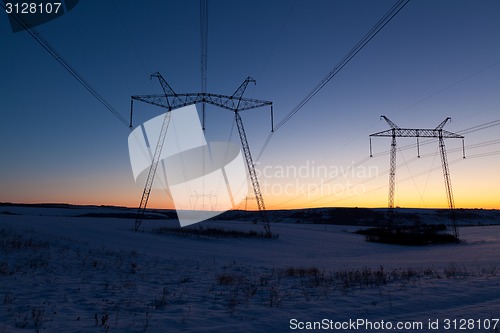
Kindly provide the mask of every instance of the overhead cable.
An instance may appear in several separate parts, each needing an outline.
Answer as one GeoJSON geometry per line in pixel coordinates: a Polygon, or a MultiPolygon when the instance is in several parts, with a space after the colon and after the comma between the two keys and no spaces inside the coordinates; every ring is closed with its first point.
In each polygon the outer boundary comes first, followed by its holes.
{"type": "MultiPolygon", "coordinates": [[[[102,104],[113,114],[126,126],[129,127],[129,122],[100,95],[78,72],[70,65],[68,61],[61,56],[57,51],[35,28],[28,24],[23,21],[21,17],[14,13],[10,14],[39,44],[61,65],[88,91],[102,104]]],[[[6,10],[5,4],[0,3],[1,6],[6,10]]]]}
{"type": "Polygon", "coordinates": [[[337,74],[349,63],[351,59],[362,50],[404,7],[405,7],[409,0],[399,0],[367,33],[350,51],[307,95],[299,102],[297,106],[293,109],[278,123],[274,129],[274,131],[269,134],[257,158],[258,161],[266,148],[273,134],[285,124],[289,120],[333,78],[337,74]]]}

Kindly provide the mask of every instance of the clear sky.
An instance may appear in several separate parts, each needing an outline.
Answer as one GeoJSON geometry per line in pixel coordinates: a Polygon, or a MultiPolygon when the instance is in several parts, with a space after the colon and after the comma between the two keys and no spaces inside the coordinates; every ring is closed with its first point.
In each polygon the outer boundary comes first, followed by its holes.
{"type": "MultiPolygon", "coordinates": [[[[413,0],[331,81],[302,109],[275,134],[257,164],[267,209],[331,206],[385,207],[387,202],[390,139],[376,138],[372,141],[375,158],[369,159],[369,134],[387,129],[387,124],[379,118],[383,113],[402,128],[433,128],[448,116],[453,119],[444,129],[455,132],[500,119],[500,19],[500,2],[495,0],[413,0]]],[[[135,206],[139,204],[143,184],[134,182],[126,143],[130,131],[72,77],[26,32],[12,33],[6,14],[0,14],[0,89],[1,93],[0,150],[0,202],[57,202],[135,206]]],[[[276,121],[280,121],[344,56],[396,2],[391,0],[213,1],[209,5],[208,62],[208,92],[230,95],[248,75],[255,78],[258,85],[249,87],[246,97],[273,101],[276,121]]],[[[150,74],[159,70],[177,92],[200,92],[200,32],[199,1],[81,1],[72,11],[37,28],[83,77],[127,119],[132,95],[160,93],[158,82],[149,80],[150,74]]],[[[486,129],[465,134],[468,159],[462,160],[461,140],[446,140],[456,207],[500,208],[500,125],[486,129]]],[[[421,146],[422,159],[417,159],[416,148],[399,150],[395,204],[402,207],[447,207],[437,141],[421,146]]],[[[242,114],[253,155],[257,156],[270,130],[269,109],[254,109],[242,114]]],[[[233,115],[227,111],[208,106],[207,137],[238,142],[236,129],[231,132],[233,115]]],[[[138,106],[136,122],[142,122],[161,113],[160,109],[138,106]]],[[[167,196],[162,192],[152,192],[151,207],[169,207],[167,196]]],[[[415,139],[399,139],[399,147],[413,144],[415,139]]],[[[248,201],[248,208],[256,207],[254,201],[248,201]]]]}

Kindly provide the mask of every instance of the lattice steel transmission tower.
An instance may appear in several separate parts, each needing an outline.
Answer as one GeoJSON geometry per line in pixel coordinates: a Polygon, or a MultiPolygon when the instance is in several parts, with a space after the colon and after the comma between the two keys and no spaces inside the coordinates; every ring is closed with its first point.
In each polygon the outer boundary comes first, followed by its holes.
{"type": "Polygon", "coordinates": [[[234,112],[239,135],[254,193],[260,213],[260,217],[265,229],[267,238],[272,236],[263,198],[253,160],[244,128],[239,112],[270,105],[271,123],[271,131],[274,132],[273,111],[272,102],[242,97],[249,83],[255,83],[254,79],[247,77],[231,96],[207,93],[207,62],[208,40],[208,0],[200,0],[201,78],[201,93],[188,93],[176,94],[159,72],[152,75],[158,79],[162,87],[164,94],[154,95],[132,96],[131,101],[130,126],[132,129],[133,104],[135,100],[161,107],[167,109],[151,164],[135,222],[135,231],[141,225],[150,194],[170,120],[170,111],[189,105],[202,103],[202,129],[205,130],[205,105],[208,103],[234,112]]]}
{"type": "Polygon", "coordinates": [[[417,140],[417,156],[420,157],[419,138],[439,138],[439,146],[446,191],[448,204],[452,221],[453,230],[454,236],[458,239],[459,236],[454,209],[454,202],[448,163],[447,158],[444,140],[446,138],[457,138],[462,139],[462,143],[463,159],[465,156],[464,137],[458,134],[443,130],[444,125],[452,118],[448,117],[443,121],[434,129],[416,129],[400,128],[385,116],[381,116],[388,124],[391,129],[375,133],[370,135],[370,157],[373,157],[371,141],[371,137],[391,137],[390,161],[389,186],[388,207],[391,212],[391,220],[394,212],[395,178],[396,172],[396,137],[415,137],[417,140]]]}
{"type": "MultiPolygon", "coordinates": [[[[164,94],[156,95],[137,95],[131,97],[130,127],[132,127],[132,118],[134,101],[139,101],[167,109],[157,145],[149,171],[135,223],[135,231],[141,225],[151,190],[153,181],[160,158],[163,145],[165,138],[170,117],[170,111],[189,105],[201,103],[208,103],[234,112],[240,139],[247,166],[258,208],[260,212],[260,218],[264,226],[267,238],[272,236],[263,198],[253,160],[241,117],[239,112],[266,106],[270,106],[271,123],[271,132],[273,129],[273,111],[272,102],[263,100],[244,98],[243,95],[249,83],[255,83],[254,79],[247,77],[231,96],[203,92],[199,93],[183,93],[179,94],[175,93],[171,87],[161,75],[157,72],[151,76],[158,78],[164,92],[164,94]]],[[[203,119],[206,114],[202,114],[203,119]]],[[[204,118],[202,121],[205,124],[204,118]]]]}

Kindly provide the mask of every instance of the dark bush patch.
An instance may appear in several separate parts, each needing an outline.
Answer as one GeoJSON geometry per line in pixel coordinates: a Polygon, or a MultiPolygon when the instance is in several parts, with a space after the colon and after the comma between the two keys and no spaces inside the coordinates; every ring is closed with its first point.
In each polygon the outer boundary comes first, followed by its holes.
{"type": "Polygon", "coordinates": [[[244,282],[245,280],[244,276],[234,274],[226,273],[222,273],[217,276],[217,281],[219,285],[225,285],[240,284],[244,282]]]}
{"type": "Polygon", "coordinates": [[[355,232],[366,236],[366,241],[401,245],[427,245],[436,244],[459,243],[459,239],[450,234],[444,233],[441,231],[446,230],[446,226],[442,225],[427,225],[423,224],[418,226],[398,226],[382,228],[372,228],[359,230],[355,232]]]}
{"type": "Polygon", "coordinates": [[[304,268],[289,267],[285,269],[285,275],[290,277],[297,276],[303,277],[306,276],[317,276],[320,274],[320,270],[316,267],[304,268]]]}
{"type": "MultiPolygon", "coordinates": [[[[131,213],[87,213],[76,216],[79,217],[89,217],[96,218],[94,217],[103,218],[116,218],[133,219],[137,219],[137,213],[131,213]]],[[[177,216],[175,212],[163,212],[161,213],[145,214],[142,219],[148,220],[171,219],[177,219],[177,216]]]]}
{"type": "MultiPolygon", "coordinates": [[[[258,232],[253,230],[245,231],[231,230],[223,228],[207,227],[200,226],[196,228],[174,228],[166,227],[156,228],[152,230],[153,233],[162,234],[170,234],[188,236],[208,237],[219,238],[268,238],[264,232],[258,232]]],[[[270,238],[278,238],[278,234],[273,234],[270,238]]]]}

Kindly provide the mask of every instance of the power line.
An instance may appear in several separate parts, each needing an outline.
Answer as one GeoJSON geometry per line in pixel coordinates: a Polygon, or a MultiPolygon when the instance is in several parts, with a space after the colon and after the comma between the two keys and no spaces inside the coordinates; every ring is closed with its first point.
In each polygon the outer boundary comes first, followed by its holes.
{"type": "MultiPolygon", "coordinates": [[[[491,121],[473,126],[456,132],[458,133],[465,134],[486,129],[495,126],[500,125],[500,119],[491,121]]],[[[496,140],[491,140],[465,146],[467,151],[491,145],[500,144],[500,139],[496,140]]],[[[499,150],[498,151],[479,153],[472,155],[468,155],[467,159],[491,156],[500,154],[499,150]]],[[[280,206],[286,204],[300,198],[302,196],[298,195],[294,197],[281,202],[276,205],[280,206]]],[[[417,144],[411,144],[397,148],[401,152],[408,149],[414,148],[417,144]]],[[[367,157],[357,163],[352,165],[353,168],[360,166],[367,162],[371,158],[367,157]]],[[[427,154],[423,154],[419,157],[421,158],[434,157],[438,153],[431,153],[427,154]]],[[[333,177],[326,181],[322,182],[322,186],[331,182],[340,177],[338,175],[337,177],[333,177]]],[[[434,142],[436,139],[431,139],[419,143],[421,145],[426,145],[434,142]]],[[[391,151],[385,151],[372,156],[374,157],[378,157],[386,155],[391,151]]],[[[448,150],[451,152],[462,151],[462,146],[458,148],[452,148],[448,150]]],[[[420,159],[416,157],[404,162],[408,164],[420,159]]],[[[364,184],[374,179],[375,178],[370,178],[357,184],[364,184]]],[[[377,175],[383,175],[388,174],[388,170],[387,170],[377,175]]],[[[309,200],[309,202],[315,202],[324,198],[319,198],[314,200],[309,200]]],[[[438,169],[431,168],[429,172],[433,171],[438,169]]]]}
{"type": "MultiPolygon", "coordinates": [[[[23,21],[21,17],[14,13],[11,13],[12,17],[46,50],[67,72],[71,75],[88,91],[126,126],[129,128],[129,122],[100,95],[78,72],[71,66],[67,60],[63,58],[60,54],[35,28],[28,24],[23,21]]],[[[0,3],[1,6],[6,10],[5,4],[0,3]]]]}
{"type": "Polygon", "coordinates": [[[399,0],[368,32],[350,51],[307,95],[301,100],[297,106],[293,109],[278,123],[274,129],[274,131],[269,134],[257,158],[259,160],[274,133],[279,129],[289,120],[333,78],[337,74],[347,65],[350,61],[355,56],[380,32],[406,5],[410,0],[399,0]]]}
{"type": "MultiPolygon", "coordinates": [[[[440,170],[442,166],[437,166],[430,169],[430,171],[424,171],[408,177],[402,179],[398,179],[398,183],[402,183],[410,180],[414,177],[419,177],[428,173],[428,172],[440,170]]],[[[321,197],[315,200],[311,200],[308,202],[316,202],[320,200],[329,200],[329,203],[342,201],[350,199],[359,195],[353,194],[334,200],[329,197],[321,197]]],[[[387,185],[383,185],[366,191],[365,190],[364,194],[375,192],[383,189],[387,189],[387,185]]],[[[366,179],[365,181],[355,184],[358,185],[364,184],[371,181],[375,179],[374,177],[366,179]]],[[[448,163],[453,164],[463,161],[463,158],[459,158],[448,163]]],[[[384,175],[389,173],[389,170],[387,170],[378,175],[384,175]]],[[[297,196],[285,202],[289,202],[299,197],[297,196]]]]}
{"type": "MultiPolygon", "coordinates": [[[[457,133],[468,133],[485,129],[493,126],[500,125],[500,120],[495,120],[468,128],[463,130],[457,131],[457,133]]],[[[488,146],[500,144],[500,139],[490,140],[465,146],[467,151],[468,151],[488,146]]],[[[489,152],[485,152],[467,155],[467,159],[471,159],[499,155],[500,151],[491,151],[489,152]]],[[[427,174],[441,168],[438,166],[436,167],[431,167],[430,170],[412,175],[411,177],[398,180],[399,183],[427,174]]],[[[279,203],[275,204],[276,207],[282,207],[282,205],[290,203],[303,197],[302,193],[279,203]]],[[[336,176],[324,181],[319,189],[320,190],[326,185],[341,177],[342,176],[336,176]]],[[[366,163],[371,158],[367,157],[362,160],[349,167],[356,168],[366,163]]],[[[435,152],[434,153],[422,154],[419,159],[434,157],[439,153],[435,152]]],[[[357,183],[354,185],[362,185],[377,179],[372,177],[357,183]]],[[[417,145],[413,144],[397,148],[400,152],[414,147],[417,145]]],[[[405,161],[406,166],[407,165],[418,160],[418,156],[405,161]]],[[[449,152],[462,152],[462,147],[449,149],[449,152]]],[[[319,198],[307,201],[310,203],[328,199],[324,197],[319,198]]],[[[364,193],[369,193],[388,187],[385,185],[364,193]]],[[[352,195],[350,196],[332,201],[335,202],[342,201],[356,196],[352,195]]],[[[383,176],[389,173],[388,169],[377,174],[379,176],[383,176]]],[[[426,140],[428,141],[421,142],[420,145],[428,144],[437,140],[426,140]]],[[[387,155],[389,151],[388,151],[374,155],[376,157],[387,155]]],[[[454,164],[460,161],[464,161],[462,157],[449,163],[450,164],[454,164]]],[[[308,190],[305,194],[309,194],[312,190],[308,190]]]]}
{"type": "Polygon", "coordinates": [[[129,41],[142,67],[145,72],[149,72],[142,57],[136,44],[128,28],[125,20],[124,20],[119,8],[119,6],[116,2],[116,0],[113,0],[113,5],[116,15],[118,18],[119,22],[129,41]]]}
{"type": "MultiPolygon", "coordinates": [[[[442,166],[438,166],[431,168],[430,171],[424,171],[408,177],[401,179],[398,180],[398,183],[402,183],[410,180],[414,177],[418,177],[427,174],[428,172],[440,170],[442,166]]],[[[383,185],[376,188],[374,188],[363,193],[366,194],[378,191],[384,189],[388,188],[387,187],[386,185],[383,185]]],[[[353,197],[354,197],[354,195],[350,195],[350,196],[339,199],[332,201],[333,202],[337,202],[349,199],[353,197]]],[[[449,164],[454,164],[464,160],[460,158],[449,162],[449,164]]]]}
{"type": "Polygon", "coordinates": [[[459,131],[459,133],[464,134],[465,134],[481,130],[495,126],[496,126],[500,125],[500,119],[499,119],[492,121],[478,125],[459,131]]]}
{"type": "MultiPolygon", "coordinates": [[[[422,176],[441,169],[441,166],[435,166],[426,171],[421,172],[402,179],[398,179],[398,183],[406,182],[414,178],[422,176]]],[[[500,150],[493,151],[480,153],[469,155],[468,154],[467,159],[471,159],[500,155],[500,150]]],[[[317,202],[323,200],[329,200],[329,203],[343,201],[358,196],[355,194],[332,201],[332,198],[324,196],[313,200],[308,200],[308,203],[317,202]]],[[[296,195],[296,196],[276,204],[275,207],[280,207],[284,204],[290,203],[301,198],[302,195],[296,195]]],[[[383,185],[364,192],[365,195],[382,189],[386,189],[388,185],[383,185]]],[[[356,186],[363,185],[378,178],[372,177],[352,185],[356,186]]],[[[479,148],[487,144],[480,143],[469,147],[471,149],[479,148]]],[[[421,158],[425,158],[437,156],[438,152],[431,154],[422,155],[421,158]]],[[[454,164],[465,160],[461,157],[448,163],[450,164],[454,164]]],[[[380,177],[388,174],[390,169],[388,169],[377,174],[380,177]]],[[[408,164],[417,160],[419,160],[415,157],[405,162],[408,164]]],[[[335,177],[321,184],[324,185],[340,177],[335,177]]],[[[363,164],[367,160],[366,158],[362,161],[355,165],[356,166],[363,164]]],[[[309,191],[305,194],[308,194],[312,191],[309,191]]],[[[498,140],[493,140],[490,142],[497,141],[498,140]]],[[[457,150],[461,151],[461,147],[457,150]]]]}
{"type": "Polygon", "coordinates": [[[285,19],[275,40],[271,49],[264,62],[264,64],[257,77],[258,82],[268,64],[271,57],[283,33],[295,6],[297,0],[294,0],[291,5],[289,9],[285,19]]]}
{"type": "Polygon", "coordinates": [[[392,116],[411,108],[416,105],[421,103],[434,97],[460,84],[474,77],[499,64],[500,64],[500,60],[498,60],[482,68],[477,71],[472,73],[449,85],[436,91],[433,93],[414,102],[402,108],[397,111],[388,115],[392,116]]]}
{"type": "Polygon", "coordinates": [[[491,152],[487,152],[475,154],[473,155],[469,155],[468,158],[469,159],[477,158],[482,157],[486,157],[496,155],[500,155],[500,151],[493,151],[491,152]]]}
{"type": "MultiPolygon", "coordinates": [[[[500,126],[500,119],[496,119],[498,120],[495,120],[480,124],[461,130],[456,132],[456,133],[463,134],[467,134],[482,130],[496,126],[500,126]]],[[[414,142],[413,144],[409,144],[398,148],[400,150],[405,150],[410,149],[415,147],[416,145],[414,142]]],[[[427,145],[437,140],[433,139],[428,139],[430,140],[425,140],[420,142],[421,147],[422,146],[427,145]]],[[[390,150],[387,150],[377,154],[373,154],[373,157],[377,157],[382,156],[389,154],[390,150]]],[[[468,147],[470,146],[465,146],[468,147]]]]}
{"type": "Polygon", "coordinates": [[[388,24],[397,13],[407,4],[409,0],[399,0],[383,18],[373,27],[370,30],[355,46],[328,74],[323,80],[318,83],[316,87],[308,93],[294,109],[287,114],[283,120],[276,125],[275,130],[276,131],[281,127],[294,115],[312,98],[344,67],[348,64],[351,59],[372,39],[376,36],[379,31],[388,24]]]}

